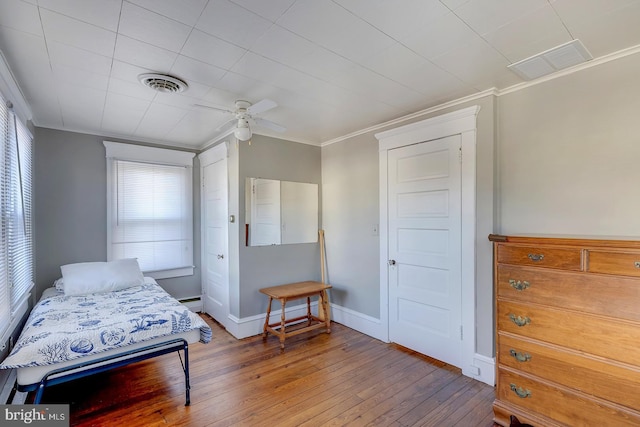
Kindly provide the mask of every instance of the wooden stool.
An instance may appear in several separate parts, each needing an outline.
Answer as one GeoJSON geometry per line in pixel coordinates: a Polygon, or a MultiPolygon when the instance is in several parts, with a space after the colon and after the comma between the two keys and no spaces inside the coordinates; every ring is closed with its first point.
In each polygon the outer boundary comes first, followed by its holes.
{"type": "Polygon", "coordinates": [[[327,290],[332,286],[319,282],[309,281],[305,281],[260,289],[260,292],[268,296],[269,300],[263,332],[263,339],[267,338],[269,332],[279,337],[281,350],[284,350],[284,346],[285,338],[319,328],[326,328],[327,333],[331,333],[330,324],[330,319],[328,313],[328,303],[327,290]],[[285,319],[285,306],[288,300],[301,299],[307,297],[307,312],[306,316],[301,316],[290,319],[285,319]],[[270,314],[273,299],[279,299],[281,306],[281,322],[269,323],[270,314]],[[319,296],[319,306],[318,310],[322,309],[322,318],[311,313],[311,296],[319,296]],[[307,326],[286,332],[286,325],[295,322],[307,319],[307,326]]]}

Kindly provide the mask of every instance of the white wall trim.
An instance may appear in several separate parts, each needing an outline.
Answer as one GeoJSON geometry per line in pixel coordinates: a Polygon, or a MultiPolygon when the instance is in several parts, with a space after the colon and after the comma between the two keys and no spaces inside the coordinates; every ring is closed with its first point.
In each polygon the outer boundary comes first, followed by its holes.
{"type": "MultiPolygon", "coordinates": [[[[231,333],[235,338],[240,339],[262,334],[266,315],[266,311],[265,313],[243,318],[239,318],[232,315],[227,316],[230,322],[226,325],[227,331],[231,333]]],[[[306,316],[307,310],[306,302],[293,306],[287,306],[285,310],[287,319],[302,316],[306,316]]],[[[270,311],[269,323],[280,322],[282,309],[270,311]]],[[[317,301],[311,303],[312,311],[317,307],[317,301]]]]}
{"type": "Polygon", "coordinates": [[[380,311],[380,319],[381,339],[386,342],[389,342],[389,318],[388,314],[389,308],[388,285],[388,228],[388,199],[386,190],[388,181],[387,164],[388,166],[388,150],[381,150],[379,153],[379,210],[379,272],[380,283],[379,287],[380,311]]]}
{"type": "Polygon", "coordinates": [[[543,76],[537,79],[513,85],[507,88],[498,91],[496,95],[500,96],[519,91],[535,85],[559,78],[587,69],[607,63],[628,56],[640,53],[640,45],[631,47],[600,57],[585,62],[549,75],[543,76]]]}
{"type": "Polygon", "coordinates": [[[407,115],[363,129],[329,140],[323,142],[319,145],[323,147],[349,139],[354,137],[386,128],[390,126],[398,125],[412,119],[417,118],[463,104],[472,102],[478,99],[493,95],[498,97],[558,78],[628,56],[640,53],[640,45],[636,45],[586,62],[531,81],[519,83],[503,89],[492,88],[467,96],[441,104],[407,115]]]}
{"type": "Polygon", "coordinates": [[[332,304],[332,320],[357,331],[384,342],[388,342],[388,337],[387,330],[382,325],[381,320],[344,307],[332,304]]]}
{"type": "MultiPolygon", "coordinates": [[[[384,342],[388,342],[383,336],[380,320],[338,305],[331,303],[332,321],[343,325],[362,333],[384,342]]],[[[227,331],[233,335],[236,339],[241,339],[262,334],[266,313],[243,318],[241,319],[229,314],[228,320],[227,331]]],[[[294,306],[287,306],[285,312],[287,318],[291,318],[306,315],[306,304],[302,303],[294,306]]],[[[270,314],[270,323],[279,322],[281,317],[281,310],[273,310],[270,314]]],[[[317,310],[317,300],[311,303],[312,311],[317,310]]]]}
{"type": "Polygon", "coordinates": [[[461,179],[462,209],[461,226],[461,268],[461,320],[463,331],[461,346],[461,368],[464,375],[473,377],[476,370],[474,363],[476,351],[476,227],[476,118],[480,109],[477,105],[376,134],[380,149],[380,303],[381,325],[387,342],[389,335],[388,309],[389,305],[388,286],[388,225],[387,170],[388,150],[453,135],[461,135],[462,152],[461,179]]]}
{"type": "MultiPolygon", "coordinates": [[[[229,169],[227,164],[229,143],[226,141],[212,147],[198,155],[200,166],[200,208],[201,225],[200,229],[201,241],[201,311],[206,312],[208,299],[207,295],[208,291],[207,287],[208,273],[208,260],[206,248],[208,243],[206,240],[207,233],[206,212],[207,207],[205,186],[205,168],[220,161],[224,167],[225,183],[227,204],[225,216],[229,213],[229,169]]],[[[227,227],[223,245],[227,257],[223,259],[226,278],[225,276],[221,279],[226,282],[227,289],[223,299],[226,298],[221,304],[224,313],[229,313],[230,307],[230,294],[229,265],[230,261],[229,252],[229,241],[230,227],[227,227]]],[[[222,314],[220,319],[216,319],[227,329],[230,325],[229,316],[222,314]]]]}
{"type": "Polygon", "coordinates": [[[13,104],[13,110],[21,121],[26,125],[28,121],[32,120],[32,112],[13,74],[10,69],[7,61],[2,52],[0,50],[0,91],[3,95],[5,99],[13,104]]]}
{"type": "Polygon", "coordinates": [[[474,369],[470,369],[470,374],[466,374],[466,375],[491,386],[495,386],[495,358],[488,357],[480,354],[476,353],[474,357],[473,364],[474,369]]]}
{"type": "Polygon", "coordinates": [[[386,151],[391,149],[444,137],[469,131],[475,131],[476,127],[476,117],[480,107],[478,106],[473,106],[434,117],[375,134],[374,136],[379,140],[379,147],[380,151],[386,151]]]}
{"type": "Polygon", "coordinates": [[[324,142],[319,146],[323,147],[349,139],[354,137],[386,128],[390,126],[399,125],[409,120],[427,115],[463,104],[472,102],[487,96],[497,96],[501,93],[495,88],[491,88],[469,96],[464,97],[432,107],[392,120],[357,131],[324,142]]]}
{"type": "Polygon", "coordinates": [[[208,165],[212,164],[220,160],[226,159],[228,155],[228,148],[229,142],[225,141],[215,146],[208,148],[197,156],[200,161],[200,165],[201,169],[208,165]]]}
{"type": "Polygon", "coordinates": [[[193,159],[196,153],[185,151],[145,146],[133,144],[108,141],[103,141],[105,148],[106,157],[115,159],[147,162],[152,162],[189,167],[193,167],[193,159]]]}

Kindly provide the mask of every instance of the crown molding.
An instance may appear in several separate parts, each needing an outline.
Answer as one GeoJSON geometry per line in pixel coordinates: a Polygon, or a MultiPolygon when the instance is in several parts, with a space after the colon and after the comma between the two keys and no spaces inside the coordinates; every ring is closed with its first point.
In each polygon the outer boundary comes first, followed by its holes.
{"type": "Polygon", "coordinates": [[[364,134],[381,130],[386,127],[401,124],[409,120],[439,111],[491,95],[498,97],[515,92],[552,80],[613,61],[625,57],[640,53],[640,45],[636,45],[586,62],[539,78],[531,81],[516,84],[504,89],[491,88],[466,97],[461,98],[442,104],[386,122],[357,131],[324,142],[319,146],[323,147],[364,134]]]}
{"type": "Polygon", "coordinates": [[[496,96],[498,92],[496,88],[491,88],[481,92],[451,101],[398,118],[351,133],[322,143],[320,146],[323,147],[348,139],[364,134],[377,131],[390,126],[401,124],[409,120],[422,117],[422,116],[446,109],[492,95],[496,96]]]}

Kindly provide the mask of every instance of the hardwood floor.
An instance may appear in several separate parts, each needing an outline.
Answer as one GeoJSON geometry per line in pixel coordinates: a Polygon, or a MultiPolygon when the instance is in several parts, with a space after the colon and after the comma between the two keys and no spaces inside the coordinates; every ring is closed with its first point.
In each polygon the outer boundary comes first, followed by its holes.
{"type": "Polygon", "coordinates": [[[202,316],[213,328],[213,341],[206,345],[199,343],[190,345],[191,406],[185,408],[184,379],[178,356],[174,353],[73,382],[52,387],[45,391],[43,403],[71,403],[71,425],[78,426],[236,426],[438,426],[491,427],[494,388],[461,375],[458,369],[398,346],[383,343],[339,324],[332,324],[332,334],[314,331],[287,338],[284,354],[280,352],[278,338],[271,336],[264,343],[261,336],[236,340],[207,315],[202,316]]]}

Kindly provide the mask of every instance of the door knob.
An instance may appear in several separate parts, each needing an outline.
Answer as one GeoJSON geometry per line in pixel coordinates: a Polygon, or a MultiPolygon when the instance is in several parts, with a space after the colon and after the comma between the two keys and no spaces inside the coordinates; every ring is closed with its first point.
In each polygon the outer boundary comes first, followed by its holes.
{"type": "Polygon", "coordinates": [[[217,257],[219,259],[223,259],[224,257],[224,255],[222,254],[218,254],[217,257]]]}
{"type": "Polygon", "coordinates": [[[394,260],[389,260],[388,263],[389,266],[393,266],[396,265],[396,261],[394,260]]]}

